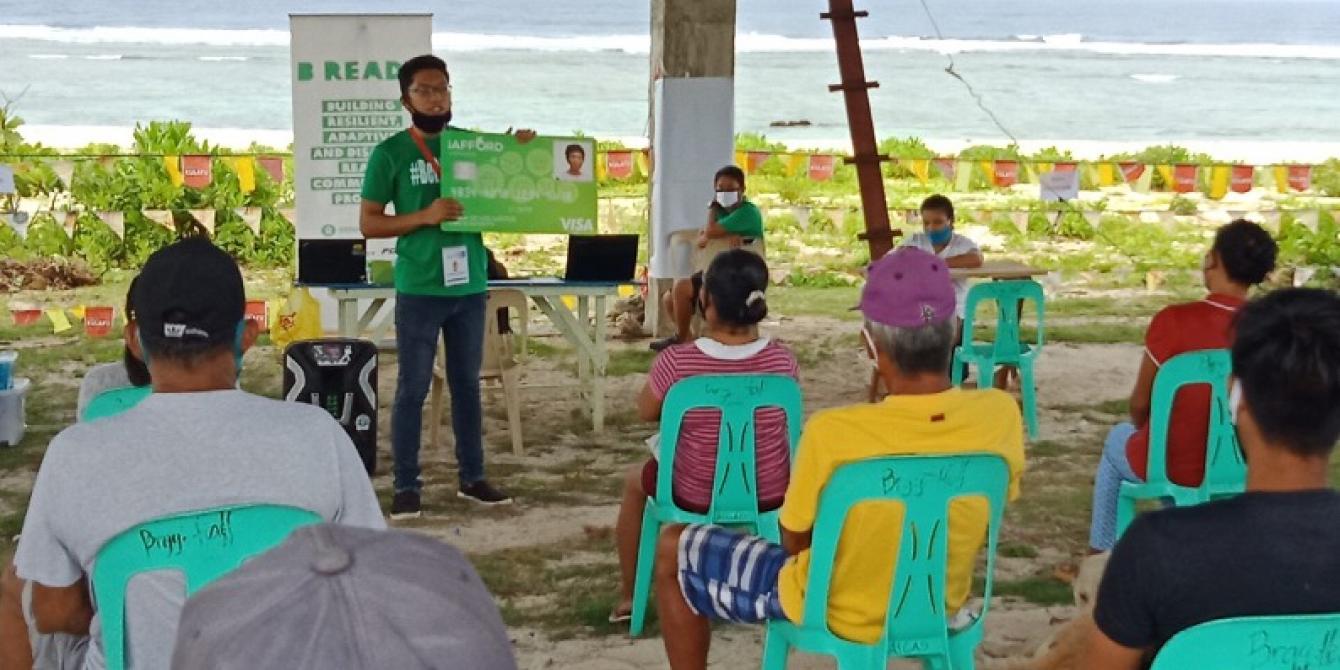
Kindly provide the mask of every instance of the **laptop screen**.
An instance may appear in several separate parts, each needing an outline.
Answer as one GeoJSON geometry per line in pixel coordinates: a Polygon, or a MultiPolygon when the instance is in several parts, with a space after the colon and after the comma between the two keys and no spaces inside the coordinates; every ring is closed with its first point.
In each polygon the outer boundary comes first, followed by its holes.
{"type": "Polygon", "coordinates": [[[565,279],[571,281],[614,282],[631,282],[634,278],[640,236],[635,234],[599,235],[570,236],[569,241],[565,279]]]}

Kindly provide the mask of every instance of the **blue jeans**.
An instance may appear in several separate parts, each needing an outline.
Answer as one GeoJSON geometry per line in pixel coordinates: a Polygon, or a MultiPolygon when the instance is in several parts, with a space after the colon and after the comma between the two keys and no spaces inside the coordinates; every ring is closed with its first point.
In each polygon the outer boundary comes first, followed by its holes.
{"type": "Polygon", "coordinates": [[[482,413],[479,378],[482,362],[487,293],[460,297],[444,297],[397,294],[395,318],[398,353],[398,383],[392,411],[392,447],[394,466],[394,488],[396,492],[421,489],[419,458],[423,405],[431,384],[438,337],[444,337],[446,354],[446,380],[450,392],[455,449],[461,485],[468,485],[483,480],[482,413]]]}
{"type": "Polygon", "coordinates": [[[1132,469],[1127,456],[1126,444],[1137,428],[1131,423],[1123,422],[1113,427],[1107,436],[1096,476],[1093,497],[1090,536],[1090,546],[1101,551],[1111,550],[1115,543],[1117,509],[1120,487],[1123,481],[1138,482],[1143,481],[1132,469]]]}

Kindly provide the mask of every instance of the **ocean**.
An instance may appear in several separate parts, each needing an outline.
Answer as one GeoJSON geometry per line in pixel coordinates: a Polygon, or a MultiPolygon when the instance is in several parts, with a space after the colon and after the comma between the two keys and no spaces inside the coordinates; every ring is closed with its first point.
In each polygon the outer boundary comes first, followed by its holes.
{"type": "MultiPolygon", "coordinates": [[[[926,0],[943,40],[919,0],[866,0],[856,3],[872,15],[860,22],[868,76],[882,85],[871,92],[878,134],[1000,143],[1006,138],[963,85],[944,72],[950,59],[1011,134],[1020,139],[1163,142],[1177,140],[1261,142],[1340,142],[1340,0],[1053,0],[926,0]]],[[[129,126],[150,120],[183,119],[203,128],[282,130],[290,128],[287,16],[290,12],[433,11],[434,50],[448,60],[454,78],[456,123],[487,129],[528,126],[543,132],[629,137],[646,134],[650,0],[492,0],[485,2],[243,0],[215,3],[158,0],[0,0],[0,91],[29,124],[56,126],[129,126]]],[[[738,0],[736,129],[790,142],[842,140],[848,136],[841,96],[826,90],[838,77],[830,28],[818,15],[828,4],[822,0],[738,0]],[[777,128],[773,123],[807,121],[805,127],[777,128]]]]}

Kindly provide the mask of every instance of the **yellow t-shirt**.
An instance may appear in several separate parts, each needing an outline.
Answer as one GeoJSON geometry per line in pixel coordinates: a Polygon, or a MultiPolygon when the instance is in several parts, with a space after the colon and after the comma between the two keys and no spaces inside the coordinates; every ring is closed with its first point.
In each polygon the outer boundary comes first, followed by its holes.
{"type": "MultiPolygon", "coordinates": [[[[1013,398],[998,389],[966,391],[953,389],[938,394],[890,396],[881,403],[832,409],[816,413],[805,426],[780,517],[782,527],[800,534],[812,530],[822,489],[837,467],[854,460],[893,455],[926,455],[977,452],[998,453],[1007,461],[1010,473],[1009,500],[1017,499],[1024,458],[1020,412],[1013,398]]],[[[828,621],[834,633],[849,640],[873,644],[882,633],[903,517],[902,505],[891,501],[857,504],[848,517],[839,542],[830,590],[828,621]]],[[[986,501],[980,497],[952,501],[950,511],[946,611],[955,612],[963,606],[969,594],[977,554],[984,544],[988,518],[986,501]]],[[[779,575],[779,597],[783,610],[791,621],[801,621],[811,553],[808,549],[787,561],[779,575]]]]}

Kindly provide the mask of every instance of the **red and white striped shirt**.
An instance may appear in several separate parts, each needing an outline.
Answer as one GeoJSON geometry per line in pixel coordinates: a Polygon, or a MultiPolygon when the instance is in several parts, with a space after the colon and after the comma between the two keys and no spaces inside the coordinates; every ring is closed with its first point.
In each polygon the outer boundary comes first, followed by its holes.
{"type": "MultiPolygon", "coordinates": [[[[700,338],[694,342],[668,347],[655,359],[650,372],[650,386],[656,397],[663,400],[672,385],[681,379],[704,374],[780,374],[798,378],[798,366],[794,356],[788,349],[766,338],[744,345],[724,345],[709,338],[700,338]]],[[[689,505],[707,508],[711,501],[719,433],[720,411],[711,409],[691,409],[684,415],[674,461],[674,495],[689,505]]],[[[785,494],[790,472],[788,439],[784,412],[778,408],[764,408],[757,411],[755,424],[757,482],[760,501],[781,501],[785,494]]]]}

